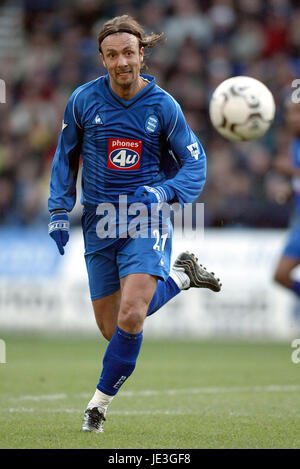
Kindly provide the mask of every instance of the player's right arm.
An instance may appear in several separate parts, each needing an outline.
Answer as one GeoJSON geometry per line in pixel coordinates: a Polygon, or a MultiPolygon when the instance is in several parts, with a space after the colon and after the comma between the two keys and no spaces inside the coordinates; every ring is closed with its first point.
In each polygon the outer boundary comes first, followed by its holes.
{"type": "Polygon", "coordinates": [[[80,121],[76,104],[76,95],[74,92],[66,107],[61,132],[51,168],[50,192],[50,196],[48,200],[48,206],[51,216],[49,226],[49,234],[55,241],[59,250],[60,254],[64,254],[64,247],[69,238],[69,227],[68,214],[74,207],[76,200],[76,183],[78,171],[82,140],[82,130],[79,123],[80,121]]]}
{"type": "Polygon", "coordinates": [[[51,170],[50,191],[50,196],[48,202],[48,208],[50,212],[59,209],[64,209],[69,212],[73,209],[76,201],[76,183],[78,171],[82,140],[82,130],[79,123],[78,111],[76,107],[76,94],[73,94],[68,103],[65,110],[62,128],[53,161],[51,170]]]}

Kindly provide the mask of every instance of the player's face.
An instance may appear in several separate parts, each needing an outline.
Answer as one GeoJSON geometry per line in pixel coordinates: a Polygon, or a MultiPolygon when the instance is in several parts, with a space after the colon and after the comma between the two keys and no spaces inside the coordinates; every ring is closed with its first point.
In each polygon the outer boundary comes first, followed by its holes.
{"type": "Polygon", "coordinates": [[[125,90],[138,88],[138,82],[144,54],[144,49],[139,47],[139,45],[137,37],[128,33],[117,33],[108,36],[102,41],[101,46],[102,54],[100,54],[103,62],[108,72],[113,90],[118,94],[122,94],[125,90]]]}
{"type": "Polygon", "coordinates": [[[288,128],[293,135],[296,136],[300,136],[300,103],[291,103],[287,106],[286,111],[286,116],[285,114],[286,121],[288,128]]]}

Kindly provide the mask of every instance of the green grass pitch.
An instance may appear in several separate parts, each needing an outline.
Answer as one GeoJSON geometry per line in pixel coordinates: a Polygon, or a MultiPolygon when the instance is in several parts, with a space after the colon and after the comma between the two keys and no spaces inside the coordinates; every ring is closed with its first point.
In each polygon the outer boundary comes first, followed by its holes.
{"type": "Polygon", "coordinates": [[[300,448],[300,364],[292,364],[291,355],[293,350],[290,343],[259,343],[215,341],[153,341],[145,338],[135,372],[122,388],[111,404],[102,435],[79,432],[85,407],[93,392],[97,383],[106,342],[99,338],[18,336],[1,334],[6,343],[7,364],[0,364],[0,448],[97,448],[116,449],[147,448],[151,449],[226,448],[300,448]]]}

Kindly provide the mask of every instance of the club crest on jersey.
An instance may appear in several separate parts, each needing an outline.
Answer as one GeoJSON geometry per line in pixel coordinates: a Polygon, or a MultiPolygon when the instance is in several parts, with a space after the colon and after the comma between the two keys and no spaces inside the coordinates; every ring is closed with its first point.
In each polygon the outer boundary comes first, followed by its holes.
{"type": "Polygon", "coordinates": [[[132,170],[139,169],[140,165],[142,145],[142,141],[140,140],[109,138],[109,146],[107,167],[112,169],[125,170],[132,170]]]}
{"type": "Polygon", "coordinates": [[[158,126],[159,120],[158,122],[158,118],[154,115],[150,115],[146,120],[145,124],[145,128],[148,133],[154,133],[158,126]]]}

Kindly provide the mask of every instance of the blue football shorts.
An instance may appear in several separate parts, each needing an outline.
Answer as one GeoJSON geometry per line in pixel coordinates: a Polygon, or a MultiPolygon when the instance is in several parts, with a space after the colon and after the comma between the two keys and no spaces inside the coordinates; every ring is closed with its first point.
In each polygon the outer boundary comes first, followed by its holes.
{"type": "Polygon", "coordinates": [[[156,276],[161,280],[165,280],[169,277],[172,248],[172,237],[173,229],[170,219],[164,221],[163,226],[156,227],[153,233],[146,237],[133,237],[110,239],[98,239],[96,232],[96,225],[99,218],[93,214],[89,213],[83,215],[82,222],[85,245],[85,258],[89,282],[90,294],[92,300],[98,299],[113,293],[120,289],[120,278],[133,273],[144,273],[156,276]]]}
{"type": "Polygon", "coordinates": [[[298,215],[293,218],[288,236],[288,238],[283,250],[282,255],[283,256],[290,257],[298,259],[300,259],[300,216],[298,215]]]}

